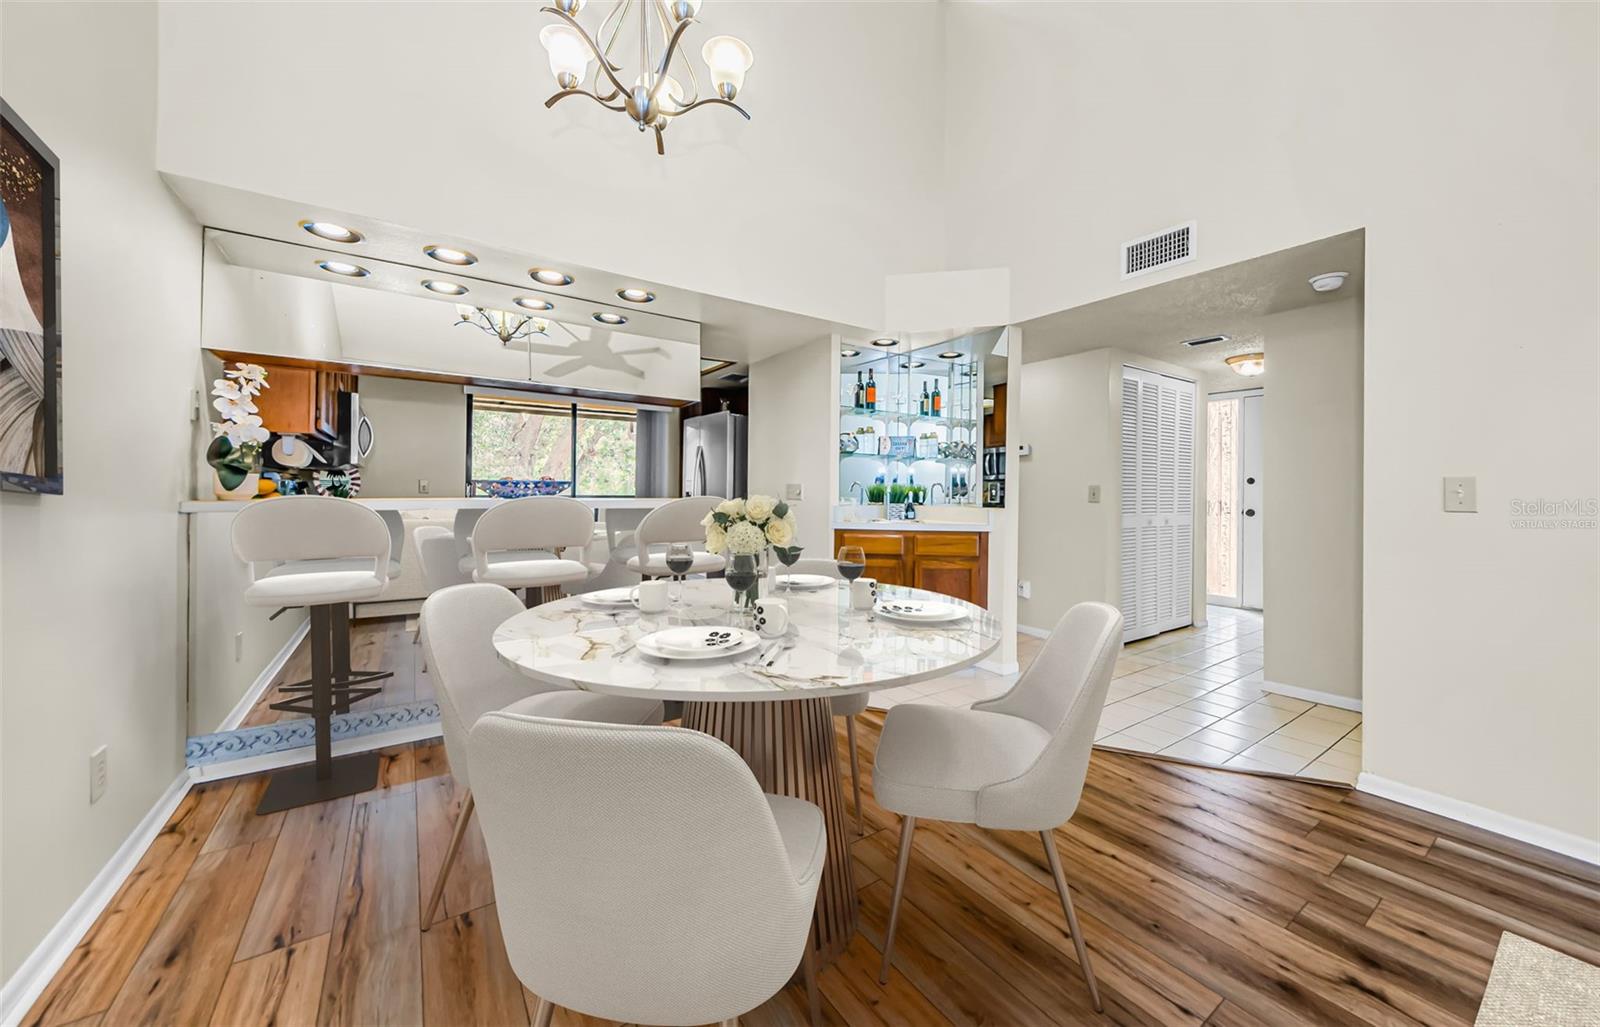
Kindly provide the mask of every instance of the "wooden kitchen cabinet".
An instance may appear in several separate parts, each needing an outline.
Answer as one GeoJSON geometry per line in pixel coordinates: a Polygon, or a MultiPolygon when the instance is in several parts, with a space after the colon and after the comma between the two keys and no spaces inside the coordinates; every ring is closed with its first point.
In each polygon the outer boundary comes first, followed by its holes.
{"type": "Polygon", "coordinates": [[[255,399],[265,429],[280,434],[313,435],[332,440],[338,437],[340,427],[338,421],[339,393],[350,389],[353,379],[349,374],[322,369],[271,364],[263,364],[267,371],[267,387],[255,399]]]}
{"type": "Polygon", "coordinates": [[[986,607],[988,569],[987,532],[929,531],[911,528],[903,531],[835,530],[835,548],[846,545],[860,545],[866,554],[866,575],[886,584],[906,585],[944,594],[986,607]]]}
{"type": "Polygon", "coordinates": [[[1006,414],[1006,385],[1003,383],[993,386],[994,412],[984,415],[983,422],[984,446],[988,448],[1005,446],[1006,442],[1007,423],[1006,414]]]}

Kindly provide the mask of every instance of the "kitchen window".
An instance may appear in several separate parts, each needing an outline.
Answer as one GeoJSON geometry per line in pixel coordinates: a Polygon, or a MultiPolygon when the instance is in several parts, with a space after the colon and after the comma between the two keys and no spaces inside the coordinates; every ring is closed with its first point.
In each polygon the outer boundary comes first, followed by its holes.
{"type": "Polygon", "coordinates": [[[637,440],[637,412],[628,408],[473,394],[468,394],[468,442],[469,494],[486,495],[489,481],[549,478],[567,484],[562,493],[582,497],[632,497],[636,494],[637,440]]]}

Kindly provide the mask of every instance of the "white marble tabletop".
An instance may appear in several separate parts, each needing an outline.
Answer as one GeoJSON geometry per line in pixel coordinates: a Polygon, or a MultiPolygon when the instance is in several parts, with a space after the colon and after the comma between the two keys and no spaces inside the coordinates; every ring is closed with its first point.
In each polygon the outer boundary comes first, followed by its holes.
{"type": "Polygon", "coordinates": [[[508,619],[494,632],[493,643],[501,659],[532,678],[594,692],[687,701],[769,701],[880,690],[953,673],[983,660],[1000,643],[1000,621],[982,608],[947,596],[899,586],[879,586],[880,599],[911,598],[951,603],[966,610],[967,617],[946,626],[909,625],[850,609],[843,584],[814,592],[779,593],[788,601],[791,623],[785,637],[764,641],[755,651],[702,661],[668,661],[644,655],[633,644],[638,638],[667,627],[692,624],[721,625],[730,623],[733,593],[722,579],[683,582],[683,604],[662,615],[595,609],[574,596],[529,609],[508,619]],[[769,668],[763,658],[777,656],[769,668]]]}

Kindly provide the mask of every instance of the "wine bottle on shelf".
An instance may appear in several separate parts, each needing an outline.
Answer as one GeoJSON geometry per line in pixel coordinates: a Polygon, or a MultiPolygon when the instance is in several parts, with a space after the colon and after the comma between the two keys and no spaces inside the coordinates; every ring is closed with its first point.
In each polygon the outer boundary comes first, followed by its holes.
{"type": "Polygon", "coordinates": [[[935,379],[933,390],[931,397],[931,416],[938,417],[942,415],[942,398],[937,379],[935,379]]]}
{"type": "Polygon", "coordinates": [[[864,397],[865,389],[862,376],[862,372],[858,370],[854,391],[854,396],[852,404],[853,408],[860,409],[864,404],[864,397]]]}
{"type": "Polygon", "coordinates": [[[924,381],[919,404],[919,414],[923,416],[927,416],[931,409],[931,400],[927,383],[924,381]]]}
{"type": "Polygon", "coordinates": [[[867,377],[865,392],[865,407],[869,410],[876,410],[877,388],[872,370],[869,369],[867,377]]]}

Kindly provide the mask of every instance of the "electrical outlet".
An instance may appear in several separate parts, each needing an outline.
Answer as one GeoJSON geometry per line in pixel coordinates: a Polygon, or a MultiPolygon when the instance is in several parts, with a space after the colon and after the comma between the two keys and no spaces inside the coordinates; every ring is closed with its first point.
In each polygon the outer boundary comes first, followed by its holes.
{"type": "Polygon", "coordinates": [[[90,800],[91,804],[98,802],[105,792],[108,785],[108,750],[107,746],[101,746],[90,754],[90,800]]]}
{"type": "Polygon", "coordinates": [[[800,483],[787,483],[785,487],[785,499],[788,501],[803,501],[803,485],[800,483]]]}
{"type": "Polygon", "coordinates": [[[418,479],[417,490],[419,495],[429,495],[431,486],[428,479],[418,479]]]}
{"type": "Polygon", "coordinates": [[[1017,447],[1017,455],[1021,458],[1031,457],[1032,453],[1032,449],[1031,444],[1025,443],[1019,443],[1017,447]]]}
{"type": "Polygon", "coordinates": [[[1017,589],[1019,597],[1025,599],[1031,599],[1031,581],[1027,580],[1018,581],[1017,589]]]}
{"type": "Polygon", "coordinates": [[[234,637],[234,656],[236,663],[242,660],[244,645],[244,632],[237,632],[234,637]]]}
{"type": "Polygon", "coordinates": [[[1448,512],[1477,512],[1476,485],[1476,477],[1444,477],[1443,482],[1443,511],[1448,512]]]}
{"type": "Polygon", "coordinates": [[[1088,503],[1101,503],[1101,486],[1097,485],[1088,485],[1088,503]]]}

